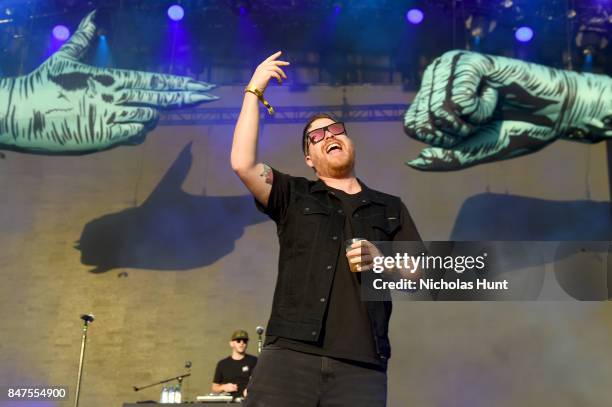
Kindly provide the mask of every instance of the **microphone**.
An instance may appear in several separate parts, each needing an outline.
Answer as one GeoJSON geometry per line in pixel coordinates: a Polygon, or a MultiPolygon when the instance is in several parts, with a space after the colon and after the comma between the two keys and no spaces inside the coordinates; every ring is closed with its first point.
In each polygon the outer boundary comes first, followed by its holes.
{"type": "Polygon", "coordinates": [[[93,314],[83,314],[79,317],[87,323],[89,323],[93,322],[95,318],[93,314]]]}
{"type": "Polygon", "coordinates": [[[256,328],[256,332],[259,336],[260,335],[264,333],[264,328],[261,326],[257,326],[256,328]]]}

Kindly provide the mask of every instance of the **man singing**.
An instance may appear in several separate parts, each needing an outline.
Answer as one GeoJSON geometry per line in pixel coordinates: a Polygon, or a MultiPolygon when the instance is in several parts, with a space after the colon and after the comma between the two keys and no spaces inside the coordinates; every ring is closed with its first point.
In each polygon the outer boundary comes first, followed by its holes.
{"type": "Polygon", "coordinates": [[[418,241],[420,237],[406,207],[399,198],[370,189],[355,176],[355,148],[344,124],[327,115],[316,115],[307,122],[300,140],[306,165],[314,169],[318,181],[287,175],[256,160],[259,120],[258,99],[271,109],[263,95],[270,79],[274,78],[280,83],[288,77],[282,69],[290,63],[278,59],[282,52],[277,52],[262,62],[255,71],[246,89],[241,112],[235,129],[231,157],[232,168],[255,198],[257,207],[276,222],[280,246],[279,269],[264,349],[248,389],[247,407],[326,406],[378,407],[386,405],[387,381],[386,372],[390,351],[388,327],[392,304],[388,301],[361,301],[361,273],[371,273],[373,257],[381,254],[372,241],[418,241]],[[352,238],[363,238],[345,251],[344,242],[352,238]]]}

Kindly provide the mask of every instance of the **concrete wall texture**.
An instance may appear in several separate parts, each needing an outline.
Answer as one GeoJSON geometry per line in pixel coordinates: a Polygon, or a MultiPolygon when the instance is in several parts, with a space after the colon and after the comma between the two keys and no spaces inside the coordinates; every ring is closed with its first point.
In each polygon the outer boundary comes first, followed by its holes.
{"type": "MultiPolygon", "coordinates": [[[[80,344],[80,313],[93,312],[97,318],[90,328],[80,405],[91,407],[119,406],[124,402],[159,398],[159,387],[136,393],[131,388],[183,373],[185,360],[193,361],[192,376],[186,380],[184,392],[189,400],[208,391],[216,361],[229,354],[229,333],[243,327],[254,337],[254,328],[267,322],[275,279],[278,250],[274,224],[258,214],[247,191],[230,169],[229,158],[233,125],[158,127],[143,144],[81,157],[47,157],[10,153],[0,163],[0,279],[0,385],[68,385],[74,392],[80,344]]],[[[390,324],[393,352],[389,372],[389,406],[602,406],[609,403],[609,385],[612,381],[612,356],[608,349],[612,332],[612,309],[609,302],[428,302],[398,301],[390,324]]],[[[402,164],[417,154],[422,145],[404,136],[400,122],[348,123],[349,130],[357,145],[357,174],[368,186],[400,196],[408,207],[424,239],[481,238],[612,240],[600,226],[609,224],[609,197],[605,146],[558,142],[534,155],[451,173],[422,173],[402,164]],[[506,203],[471,218],[460,218],[471,201],[495,195],[506,203]],[[515,199],[531,199],[533,210],[508,213],[515,199]],[[509,237],[503,225],[513,228],[509,237]]],[[[343,94],[351,104],[408,103],[412,97],[397,87],[315,87],[304,93],[290,93],[286,88],[270,88],[269,99],[275,105],[318,105],[342,103],[343,94]]],[[[259,158],[284,172],[311,177],[313,173],[304,165],[300,147],[301,124],[263,125],[259,158]]],[[[227,87],[215,91],[222,99],[204,107],[241,105],[241,88],[227,87]]],[[[70,406],[74,400],[44,404],[48,406],[70,406]]],[[[254,340],[249,352],[256,353],[254,340]]]]}

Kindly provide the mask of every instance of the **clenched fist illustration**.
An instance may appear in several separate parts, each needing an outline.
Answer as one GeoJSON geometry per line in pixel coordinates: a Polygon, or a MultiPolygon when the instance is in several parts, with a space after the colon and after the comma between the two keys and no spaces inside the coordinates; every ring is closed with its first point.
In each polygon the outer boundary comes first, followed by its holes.
{"type": "Polygon", "coordinates": [[[512,158],[534,152],[559,139],[593,143],[612,138],[612,80],[609,76],[581,73],[557,69],[513,59],[464,51],[450,51],[433,61],[426,69],[420,89],[404,117],[404,129],[409,136],[429,145],[420,152],[419,156],[406,163],[414,168],[427,171],[453,171],[483,163],[512,158]]]}

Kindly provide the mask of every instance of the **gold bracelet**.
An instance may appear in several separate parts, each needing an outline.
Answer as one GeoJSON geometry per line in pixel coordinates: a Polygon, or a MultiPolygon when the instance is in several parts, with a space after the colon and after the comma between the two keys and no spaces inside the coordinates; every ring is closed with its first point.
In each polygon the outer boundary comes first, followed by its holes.
{"type": "Polygon", "coordinates": [[[259,89],[253,85],[250,85],[245,88],[244,93],[248,92],[252,93],[257,96],[257,97],[264,105],[267,109],[269,114],[272,115],[274,114],[274,109],[268,102],[264,97],[263,92],[259,89]]]}

